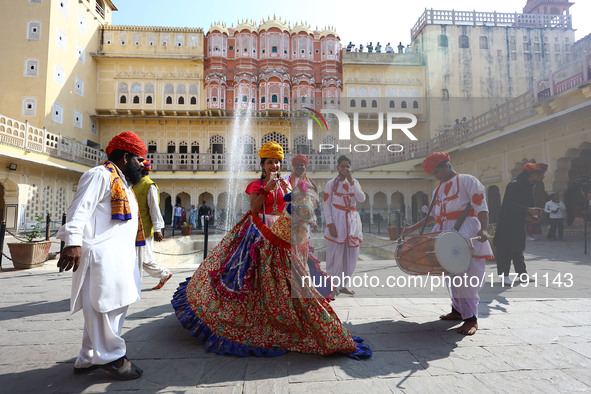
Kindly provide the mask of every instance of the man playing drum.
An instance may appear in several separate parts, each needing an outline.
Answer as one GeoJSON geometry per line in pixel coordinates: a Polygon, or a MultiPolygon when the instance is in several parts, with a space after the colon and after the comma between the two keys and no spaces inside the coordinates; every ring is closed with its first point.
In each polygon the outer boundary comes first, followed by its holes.
{"type": "Polygon", "coordinates": [[[443,320],[463,320],[464,324],[456,332],[465,335],[473,335],[478,329],[477,321],[479,297],[478,293],[484,282],[485,260],[493,258],[492,250],[488,241],[488,211],[484,186],[472,175],[456,173],[451,165],[449,154],[445,152],[437,152],[428,156],[423,163],[423,168],[425,172],[434,176],[440,183],[433,195],[432,205],[429,215],[416,224],[403,230],[403,235],[410,234],[423,226],[426,220],[428,225],[435,221],[432,232],[452,230],[468,204],[472,207],[459,230],[460,235],[467,239],[478,237],[478,242],[473,242],[472,260],[465,274],[457,275],[462,277],[462,281],[453,280],[456,275],[451,275],[451,280],[446,281],[452,302],[452,312],[439,317],[443,320]]]}

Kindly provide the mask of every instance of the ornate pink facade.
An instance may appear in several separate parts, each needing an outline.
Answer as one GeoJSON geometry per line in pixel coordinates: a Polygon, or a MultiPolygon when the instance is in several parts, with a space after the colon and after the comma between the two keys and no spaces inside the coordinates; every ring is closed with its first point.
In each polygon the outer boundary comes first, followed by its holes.
{"type": "Polygon", "coordinates": [[[205,81],[206,109],[269,111],[273,110],[290,111],[302,109],[302,107],[324,107],[337,106],[340,102],[342,87],[342,59],[340,39],[334,30],[327,28],[321,31],[313,31],[307,26],[300,24],[291,27],[282,21],[270,19],[258,25],[248,22],[239,23],[235,28],[229,28],[219,25],[213,25],[205,36],[205,81]]]}

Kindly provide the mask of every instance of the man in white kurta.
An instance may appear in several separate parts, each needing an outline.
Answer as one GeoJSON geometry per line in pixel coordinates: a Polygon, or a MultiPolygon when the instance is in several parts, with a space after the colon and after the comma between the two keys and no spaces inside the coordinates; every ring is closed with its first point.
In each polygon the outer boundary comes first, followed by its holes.
{"type": "Polygon", "coordinates": [[[123,380],[138,378],[142,372],[126,358],[126,345],[121,333],[128,306],[140,299],[140,266],[136,257],[136,241],[140,236],[138,231],[139,221],[138,204],[128,179],[137,182],[141,179],[142,160],[147,150],[135,133],[125,132],[113,138],[105,150],[112,161],[108,161],[85,172],[80,179],[75,196],[68,210],[66,224],[60,228],[57,237],[66,243],[58,262],[59,270],[74,268],[71,296],[71,314],[82,309],[84,317],[84,330],[81,350],[74,366],[74,373],[86,372],[99,366],[123,380]],[[122,182],[121,197],[127,200],[128,208],[123,220],[113,220],[112,200],[112,175],[116,171],[122,182]],[[119,160],[112,158],[122,154],[119,160]],[[130,142],[137,144],[129,147],[130,142]]]}
{"type": "Polygon", "coordinates": [[[327,242],[326,262],[327,272],[333,285],[333,296],[340,292],[353,295],[354,291],[347,288],[355,270],[363,237],[361,220],[356,208],[357,202],[364,202],[366,197],[358,181],[351,176],[351,162],[349,158],[342,156],[338,158],[337,166],[338,176],[328,182],[325,188],[323,208],[326,224],[324,235],[327,242]]]}
{"type": "Polygon", "coordinates": [[[154,257],[154,242],[161,242],[164,238],[162,232],[164,225],[164,221],[159,208],[159,193],[157,185],[149,176],[149,172],[151,169],[151,163],[146,160],[142,174],[142,180],[137,184],[133,186],[134,191],[138,200],[139,207],[145,238],[145,245],[137,248],[137,252],[139,261],[144,270],[151,276],[159,279],[159,283],[152,290],[157,290],[163,287],[166,282],[173,276],[171,272],[168,268],[157,263],[154,257]]]}
{"type": "Polygon", "coordinates": [[[436,152],[425,159],[423,167],[426,172],[435,176],[440,183],[433,193],[434,203],[429,217],[406,229],[404,233],[409,234],[422,226],[426,219],[429,223],[435,221],[432,232],[454,230],[457,221],[468,204],[472,207],[458,232],[468,241],[475,236],[480,238],[473,243],[472,256],[470,264],[465,274],[455,275],[450,275],[450,280],[446,282],[452,303],[452,312],[439,317],[443,320],[464,320],[464,325],[458,329],[459,333],[466,335],[473,335],[478,327],[477,322],[479,298],[478,293],[484,283],[485,261],[494,257],[488,239],[488,211],[484,187],[478,179],[471,175],[456,173],[451,165],[449,155],[445,152],[436,152]],[[462,280],[452,280],[458,275],[462,280]]]}

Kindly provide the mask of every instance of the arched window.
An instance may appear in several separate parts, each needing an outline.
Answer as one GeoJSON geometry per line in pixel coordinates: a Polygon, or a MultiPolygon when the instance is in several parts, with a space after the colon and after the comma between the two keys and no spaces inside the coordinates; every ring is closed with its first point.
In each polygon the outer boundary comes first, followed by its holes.
{"type": "Polygon", "coordinates": [[[190,102],[191,105],[196,105],[197,103],[196,97],[191,97],[190,102]]]}
{"type": "Polygon", "coordinates": [[[262,138],[261,145],[263,145],[267,142],[272,141],[276,142],[280,145],[281,145],[285,153],[287,153],[289,144],[288,145],[288,140],[286,136],[280,133],[276,132],[272,132],[265,134],[262,138]]]}
{"type": "Polygon", "coordinates": [[[364,107],[368,107],[367,106],[366,100],[361,100],[361,107],[366,108],[364,107]]]}
{"type": "Polygon", "coordinates": [[[460,35],[459,38],[459,47],[462,48],[469,48],[469,37],[466,35],[460,35]]]}
{"type": "Polygon", "coordinates": [[[284,97],[284,101],[283,99],[284,104],[288,104],[288,98],[286,97],[284,97]]]}
{"type": "Polygon", "coordinates": [[[356,107],[356,103],[354,99],[351,99],[350,102],[350,107],[356,107]]]}
{"type": "Polygon", "coordinates": [[[140,102],[140,100],[139,95],[138,97],[137,95],[133,97],[133,103],[135,104],[139,104],[140,102]]]}
{"type": "Polygon", "coordinates": [[[480,39],[480,49],[489,49],[488,42],[488,38],[485,36],[481,36],[480,39]]]}
{"type": "Polygon", "coordinates": [[[441,96],[443,101],[449,101],[449,91],[446,89],[442,89],[441,92],[441,96]]]}
{"type": "Polygon", "coordinates": [[[166,104],[172,104],[172,98],[171,96],[167,96],[166,100],[166,104]]]}
{"type": "Polygon", "coordinates": [[[416,101],[413,101],[413,107],[414,109],[418,109],[419,108],[419,104],[418,101],[414,100],[416,101]]]}
{"type": "Polygon", "coordinates": [[[243,95],[242,98],[242,102],[248,102],[248,99],[246,95],[243,95]]]}
{"type": "Polygon", "coordinates": [[[395,102],[394,100],[390,100],[389,103],[389,108],[395,108],[395,102]]]}
{"type": "Polygon", "coordinates": [[[401,104],[401,108],[407,108],[407,104],[406,101],[402,101],[401,104]]]}
{"type": "Polygon", "coordinates": [[[184,105],[184,96],[183,98],[182,96],[178,98],[178,104],[180,105],[184,105]]]}
{"type": "Polygon", "coordinates": [[[273,103],[277,103],[278,101],[278,96],[276,95],[272,95],[271,98],[271,102],[273,103]]]}
{"type": "Polygon", "coordinates": [[[372,108],[377,108],[377,102],[376,100],[372,100],[372,105],[371,103],[372,108]]]}
{"type": "Polygon", "coordinates": [[[261,97],[261,102],[262,104],[266,103],[266,97],[264,96],[261,97]]]}
{"type": "Polygon", "coordinates": [[[126,103],[126,96],[124,95],[123,94],[120,98],[120,103],[126,103]]]}
{"type": "Polygon", "coordinates": [[[147,96],[146,99],[146,104],[152,104],[153,102],[152,96],[147,96]]]}

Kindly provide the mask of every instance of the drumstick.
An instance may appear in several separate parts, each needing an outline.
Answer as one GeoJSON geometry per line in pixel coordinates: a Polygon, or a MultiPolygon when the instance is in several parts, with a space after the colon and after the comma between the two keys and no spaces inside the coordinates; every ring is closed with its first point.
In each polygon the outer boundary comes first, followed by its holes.
{"type": "Polygon", "coordinates": [[[480,239],[480,236],[475,236],[477,237],[473,237],[469,238],[470,245],[472,249],[474,249],[473,240],[477,240],[480,239]]]}

